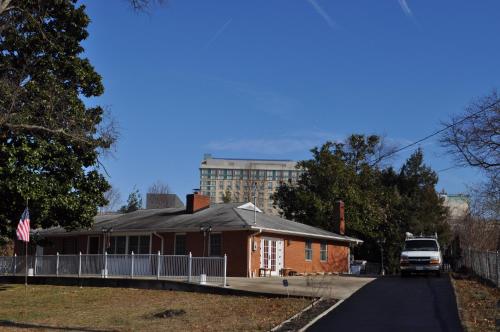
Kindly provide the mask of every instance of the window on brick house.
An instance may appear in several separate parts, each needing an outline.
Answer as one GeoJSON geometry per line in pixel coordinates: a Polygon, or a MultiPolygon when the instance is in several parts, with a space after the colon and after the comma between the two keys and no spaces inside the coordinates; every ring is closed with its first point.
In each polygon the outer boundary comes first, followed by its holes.
{"type": "Polygon", "coordinates": [[[328,259],[328,247],[326,242],[322,242],[320,245],[320,260],[323,261],[327,261],[328,259]]]}
{"type": "Polygon", "coordinates": [[[186,245],[186,235],[184,234],[176,234],[175,237],[175,255],[185,255],[187,254],[186,245]]]}
{"type": "Polygon", "coordinates": [[[108,254],[125,254],[126,252],[126,237],[124,236],[112,236],[109,243],[110,245],[107,251],[108,254]]]}
{"type": "Polygon", "coordinates": [[[211,256],[222,256],[222,239],[221,234],[210,234],[209,254],[211,256]]]}
{"type": "Polygon", "coordinates": [[[305,260],[310,261],[312,260],[313,253],[312,246],[312,241],[310,240],[306,240],[305,243],[305,260]]]}
{"type": "Polygon", "coordinates": [[[68,255],[72,255],[77,254],[77,243],[76,238],[72,237],[68,237],[70,238],[64,238],[63,241],[63,250],[62,254],[68,255]]]}
{"type": "Polygon", "coordinates": [[[130,236],[129,239],[128,250],[129,254],[134,251],[134,254],[149,254],[150,252],[149,247],[150,249],[150,237],[149,235],[147,236],[130,236]]]}

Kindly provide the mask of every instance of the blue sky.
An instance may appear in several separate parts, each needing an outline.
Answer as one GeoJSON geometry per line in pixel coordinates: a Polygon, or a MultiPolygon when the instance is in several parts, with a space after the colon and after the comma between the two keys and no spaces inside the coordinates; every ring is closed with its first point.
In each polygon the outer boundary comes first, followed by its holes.
{"type": "MultiPolygon", "coordinates": [[[[310,157],[309,149],[328,140],[339,140],[352,133],[383,134],[392,143],[404,145],[439,129],[440,122],[459,112],[475,97],[483,95],[500,86],[499,0],[463,1],[366,0],[362,1],[293,0],[214,1],[169,0],[167,6],[155,8],[148,14],[135,14],[124,0],[83,1],[92,21],[85,44],[86,55],[102,76],[106,90],[103,96],[90,101],[108,107],[118,121],[121,135],[115,155],[104,160],[112,184],[120,190],[124,200],[135,185],[143,192],[156,180],[166,181],[181,198],[199,185],[198,167],[205,152],[220,157],[269,158],[301,160],[310,157]]],[[[468,169],[453,169],[439,173],[438,189],[454,193],[464,191],[467,184],[480,180],[478,172],[468,169]]],[[[422,144],[428,164],[437,171],[454,165],[434,138],[422,144]]],[[[414,150],[408,149],[392,161],[398,166],[414,150]]]]}

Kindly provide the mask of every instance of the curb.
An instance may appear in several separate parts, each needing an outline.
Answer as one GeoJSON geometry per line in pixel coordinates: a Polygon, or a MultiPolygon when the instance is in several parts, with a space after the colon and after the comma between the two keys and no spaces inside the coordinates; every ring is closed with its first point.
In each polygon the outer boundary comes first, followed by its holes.
{"type": "Polygon", "coordinates": [[[453,291],[455,298],[457,309],[459,315],[460,323],[464,332],[468,332],[468,329],[466,325],[461,303],[457,292],[456,286],[456,282],[451,273],[448,275],[453,291]]]}
{"type": "Polygon", "coordinates": [[[299,332],[303,332],[305,331],[314,324],[320,319],[322,318],[333,310],[338,306],[344,302],[344,300],[343,299],[339,300],[339,301],[316,317],[312,320],[305,326],[300,329],[299,332]]]}
{"type": "Polygon", "coordinates": [[[302,314],[304,312],[308,310],[314,306],[314,305],[323,300],[323,298],[319,298],[309,305],[291,317],[277,325],[270,330],[268,331],[272,332],[277,330],[283,326],[285,324],[291,321],[302,314]]]}

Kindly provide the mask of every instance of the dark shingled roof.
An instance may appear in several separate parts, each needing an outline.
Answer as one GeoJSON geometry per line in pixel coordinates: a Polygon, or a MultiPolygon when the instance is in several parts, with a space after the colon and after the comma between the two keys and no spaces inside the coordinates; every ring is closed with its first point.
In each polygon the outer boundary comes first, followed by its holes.
{"type": "Polygon", "coordinates": [[[151,209],[141,210],[125,214],[96,215],[94,225],[88,230],[75,231],[69,233],[59,227],[39,231],[40,235],[49,235],[101,233],[103,229],[113,228],[113,232],[142,232],[147,231],[156,232],[178,232],[199,231],[200,226],[209,223],[214,231],[231,230],[262,230],[267,232],[338,240],[358,243],[363,241],[357,239],[329,232],[321,229],[267,214],[256,212],[256,220],[254,224],[254,211],[250,209],[244,209],[238,208],[241,204],[228,203],[230,204],[215,204],[203,210],[190,214],[186,213],[184,208],[151,209]]]}

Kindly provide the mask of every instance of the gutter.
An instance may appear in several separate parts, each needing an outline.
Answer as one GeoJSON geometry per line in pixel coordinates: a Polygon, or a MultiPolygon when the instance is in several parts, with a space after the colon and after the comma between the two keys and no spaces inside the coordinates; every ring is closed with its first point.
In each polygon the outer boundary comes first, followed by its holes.
{"type": "Polygon", "coordinates": [[[339,241],[352,243],[359,244],[363,243],[364,241],[358,239],[352,238],[347,238],[327,235],[323,235],[315,234],[300,232],[293,231],[279,230],[269,228],[265,228],[253,226],[249,228],[259,230],[259,232],[266,231],[273,233],[282,234],[286,234],[304,236],[315,238],[330,239],[337,240],[339,241]]]}

